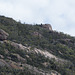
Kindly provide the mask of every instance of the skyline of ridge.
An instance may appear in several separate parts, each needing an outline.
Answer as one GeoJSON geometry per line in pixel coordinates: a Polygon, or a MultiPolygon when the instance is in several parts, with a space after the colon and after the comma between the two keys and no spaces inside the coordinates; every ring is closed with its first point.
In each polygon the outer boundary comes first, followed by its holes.
{"type": "Polygon", "coordinates": [[[51,24],[53,29],[57,31],[63,32],[68,34],[72,36],[75,36],[75,28],[74,30],[75,26],[75,14],[74,16],[75,12],[75,1],[73,0],[30,0],[32,1],[28,0],[0,0],[0,8],[1,12],[0,10],[0,15],[3,15],[7,17],[10,17],[18,21],[20,20],[22,23],[26,22],[24,23],[35,24],[42,24],[40,23],[47,24],[45,23],[51,24]]]}

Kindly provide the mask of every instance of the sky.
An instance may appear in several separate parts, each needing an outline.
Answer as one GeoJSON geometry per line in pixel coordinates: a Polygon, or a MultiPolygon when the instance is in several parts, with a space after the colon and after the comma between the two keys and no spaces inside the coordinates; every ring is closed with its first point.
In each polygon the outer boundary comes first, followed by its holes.
{"type": "Polygon", "coordinates": [[[3,15],[7,17],[10,17],[16,20],[16,21],[20,21],[19,20],[23,23],[26,22],[24,23],[35,24],[42,24],[40,23],[45,24],[51,24],[51,25],[54,31],[55,30],[61,32],[63,32],[72,36],[75,36],[75,0],[0,0],[0,15],[3,15]]]}

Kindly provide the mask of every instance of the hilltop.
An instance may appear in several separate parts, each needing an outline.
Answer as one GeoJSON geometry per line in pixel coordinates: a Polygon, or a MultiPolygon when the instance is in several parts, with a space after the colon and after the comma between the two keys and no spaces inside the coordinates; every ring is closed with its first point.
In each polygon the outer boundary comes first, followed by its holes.
{"type": "Polygon", "coordinates": [[[51,25],[49,24],[34,24],[36,25],[29,24],[25,24],[16,21],[11,18],[6,17],[4,16],[0,16],[0,75],[75,75],[75,37],[73,37],[69,35],[65,34],[62,32],[58,32],[53,30],[51,25]]]}

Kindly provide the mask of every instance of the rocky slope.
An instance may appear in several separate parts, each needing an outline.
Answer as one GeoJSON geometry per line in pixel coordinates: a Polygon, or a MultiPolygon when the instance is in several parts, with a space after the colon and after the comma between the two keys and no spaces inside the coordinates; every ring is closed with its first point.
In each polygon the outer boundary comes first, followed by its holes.
{"type": "Polygon", "coordinates": [[[71,35],[64,34],[61,32],[59,32],[53,31],[51,25],[47,24],[34,25],[26,24],[22,24],[19,22],[17,22],[11,18],[3,17],[5,16],[0,16],[0,69],[0,74],[3,75],[75,75],[75,43],[75,38],[70,36],[71,35]]]}
{"type": "MultiPolygon", "coordinates": [[[[8,59],[3,59],[6,58],[2,55],[0,55],[0,59],[1,57],[0,62],[0,66],[3,67],[5,66],[11,69],[11,68],[23,70],[25,66],[27,69],[28,67],[28,69],[33,71],[32,74],[36,75],[36,74],[40,75],[38,74],[43,75],[58,75],[56,74],[61,75],[59,73],[53,70],[49,71],[45,71],[41,69],[39,69],[30,65],[27,64],[26,62],[27,62],[26,58],[22,58],[24,57],[21,57],[19,54],[13,53],[12,52],[10,57],[8,56],[5,57],[8,59]],[[15,62],[15,60],[12,61],[12,57],[11,57],[12,55],[14,59],[16,56],[16,59],[19,61],[15,62]]],[[[4,45],[8,44],[14,47],[15,49],[25,51],[25,53],[27,53],[26,57],[27,57],[27,59],[33,60],[32,59],[28,54],[31,54],[39,56],[39,55],[44,56],[45,60],[47,58],[51,60],[53,57],[57,62],[60,61],[64,61],[61,63],[65,62],[66,64],[66,61],[62,59],[58,58],[55,56],[51,54],[47,51],[43,51],[39,49],[36,48],[32,49],[30,48],[32,47],[28,47],[21,45],[23,44],[20,44],[7,40],[7,37],[6,39],[2,39],[2,37],[0,37],[0,40],[1,44],[6,44],[4,45]]],[[[10,35],[3,30],[1,28],[0,30],[2,30],[0,33],[3,35],[1,36],[5,36],[5,34],[2,34],[3,32],[7,34],[8,35],[10,35]]],[[[50,64],[46,62],[40,64],[44,64],[42,65],[47,67],[49,65],[50,64]]],[[[10,53],[6,48],[5,53],[8,54],[10,53]]]]}

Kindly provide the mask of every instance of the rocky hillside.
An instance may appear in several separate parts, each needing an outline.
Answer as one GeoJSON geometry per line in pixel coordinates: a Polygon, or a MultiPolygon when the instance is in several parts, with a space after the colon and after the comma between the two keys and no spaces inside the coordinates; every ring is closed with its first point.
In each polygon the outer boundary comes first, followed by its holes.
{"type": "Polygon", "coordinates": [[[65,34],[61,32],[57,32],[53,30],[51,25],[49,24],[43,24],[37,25],[39,24],[33,25],[27,24],[23,24],[19,22],[17,22],[11,18],[3,17],[5,16],[0,16],[0,75],[75,75],[75,37],[73,37],[69,35],[65,34]]]}

